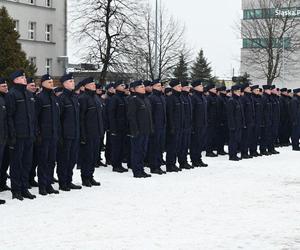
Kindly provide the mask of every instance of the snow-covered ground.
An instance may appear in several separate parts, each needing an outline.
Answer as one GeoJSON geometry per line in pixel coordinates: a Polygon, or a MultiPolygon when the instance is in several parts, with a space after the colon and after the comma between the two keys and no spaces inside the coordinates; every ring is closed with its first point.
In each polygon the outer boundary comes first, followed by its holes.
{"type": "MultiPolygon", "coordinates": [[[[226,157],[204,160],[209,163],[209,168],[202,168],[145,179],[133,179],[131,173],[123,174],[112,173],[110,167],[97,169],[95,177],[102,182],[102,186],[43,197],[39,196],[33,201],[28,200],[21,202],[11,199],[10,192],[0,193],[0,198],[7,199],[7,204],[0,207],[0,249],[65,249],[118,249],[143,249],[200,250],[221,249],[232,250],[236,249],[265,250],[300,250],[300,152],[291,152],[291,149],[281,149],[280,155],[236,162],[229,162],[226,157]]],[[[75,183],[80,183],[79,172],[75,170],[75,183]]],[[[37,195],[37,188],[32,191],[37,195]]]]}

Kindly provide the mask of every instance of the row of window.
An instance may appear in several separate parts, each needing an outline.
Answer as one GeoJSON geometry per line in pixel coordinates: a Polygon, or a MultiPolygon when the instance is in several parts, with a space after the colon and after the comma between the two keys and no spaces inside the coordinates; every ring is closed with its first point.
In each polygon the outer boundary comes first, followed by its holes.
{"type": "Polygon", "coordinates": [[[244,20],[259,19],[266,19],[280,17],[287,17],[285,16],[292,17],[300,17],[300,7],[295,7],[293,8],[280,8],[274,9],[276,8],[262,9],[245,9],[243,12],[243,18],[244,20]]]}
{"type": "MultiPolygon", "coordinates": [[[[45,1],[44,3],[44,7],[52,8],[51,7],[53,6],[52,3],[53,0],[43,0],[45,1]]],[[[29,4],[34,5],[36,5],[36,0],[27,0],[29,4]]],[[[9,0],[15,2],[21,2],[18,0],[9,0]]]]}
{"type": "MultiPolygon", "coordinates": [[[[28,23],[28,35],[27,39],[32,40],[36,40],[36,34],[37,26],[36,22],[30,21],[28,23]]],[[[44,40],[47,42],[52,42],[53,38],[53,25],[51,24],[46,24],[45,27],[45,36],[44,40]]],[[[15,30],[15,31],[19,32],[19,27],[20,25],[19,20],[14,20],[15,30]]]]}
{"type": "MultiPolygon", "coordinates": [[[[51,75],[52,73],[52,62],[53,62],[52,58],[46,58],[45,63],[45,71],[46,73],[51,75]]],[[[29,57],[29,60],[31,64],[36,65],[37,65],[37,61],[36,57],[29,57]]]]}
{"type": "MultiPolygon", "coordinates": [[[[255,38],[253,39],[243,39],[243,48],[265,48],[269,47],[270,40],[266,38],[255,38]]],[[[287,49],[291,47],[291,39],[289,38],[280,39],[276,38],[278,39],[272,39],[271,43],[273,48],[283,48],[287,49]]]]}

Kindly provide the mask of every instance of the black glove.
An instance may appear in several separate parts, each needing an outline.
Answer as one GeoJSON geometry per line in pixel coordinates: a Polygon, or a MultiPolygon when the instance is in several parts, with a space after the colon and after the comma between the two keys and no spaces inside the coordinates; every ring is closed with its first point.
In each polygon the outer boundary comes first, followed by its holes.
{"type": "Polygon", "coordinates": [[[86,138],[85,137],[81,137],[80,142],[81,145],[86,145],[86,138]]]}
{"type": "Polygon", "coordinates": [[[14,149],[16,142],[16,137],[12,137],[10,138],[9,138],[7,143],[10,149],[14,149]]]}

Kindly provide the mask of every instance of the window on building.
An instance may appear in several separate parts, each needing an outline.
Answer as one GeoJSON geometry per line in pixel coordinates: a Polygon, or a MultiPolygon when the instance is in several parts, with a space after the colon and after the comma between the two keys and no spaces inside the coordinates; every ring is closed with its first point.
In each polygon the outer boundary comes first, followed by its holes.
{"type": "Polygon", "coordinates": [[[36,57],[29,57],[29,61],[32,65],[36,65],[36,57]]]}
{"type": "Polygon", "coordinates": [[[46,7],[52,7],[52,0],[45,0],[46,2],[45,3],[46,7]]]}
{"type": "Polygon", "coordinates": [[[289,49],[291,46],[291,38],[287,37],[286,37],[283,39],[275,38],[270,41],[269,39],[265,38],[263,38],[243,39],[243,48],[253,48],[257,49],[262,48],[266,48],[270,46],[272,45],[273,48],[280,48],[284,47],[285,49],[289,49]],[[271,45],[270,44],[271,42],[271,45]]]}
{"type": "Polygon", "coordinates": [[[36,23],[34,22],[29,22],[28,33],[28,38],[31,40],[35,40],[36,38],[36,23]]]}
{"type": "Polygon", "coordinates": [[[47,58],[46,61],[46,68],[45,66],[46,70],[47,75],[48,74],[52,74],[52,59],[51,58],[47,58]]]}
{"type": "Polygon", "coordinates": [[[36,4],[36,0],[28,0],[29,2],[29,4],[35,5],[36,4]]]}
{"type": "Polygon", "coordinates": [[[51,27],[54,27],[50,24],[46,24],[45,36],[45,40],[48,42],[51,42],[52,40],[52,32],[53,28],[51,27]]]}
{"type": "Polygon", "coordinates": [[[13,21],[14,23],[14,30],[17,32],[19,32],[19,20],[15,20],[13,21]]]}

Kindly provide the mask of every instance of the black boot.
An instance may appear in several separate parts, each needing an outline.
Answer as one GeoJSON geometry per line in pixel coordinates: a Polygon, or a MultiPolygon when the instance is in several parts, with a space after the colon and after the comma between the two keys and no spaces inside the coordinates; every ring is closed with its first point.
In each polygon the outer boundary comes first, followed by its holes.
{"type": "Polygon", "coordinates": [[[70,188],[66,185],[60,185],[59,188],[59,190],[66,191],[64,192],[69,192],[70,190],[70,188]]]}
{"type": "Polygon", "coordinates": [[[24,199],[21,193],[22,192],[13,192],[12,195],[12,199],[17,199],[21,201],[25,200],[24,199]]]}
{"type": "Polygon", "coordinates": [[[72,183],[69,185],[69,188],[72,190],[79,190],[83,188],[79,185],[76,185],[72,183]]]}
{"type": "Polygon", "coordinates": [[[208,164],[204,163],[201,158],[199,163],[201,168],[202,167],[208,167],[208,164]]]}
{"type": "Polygon", "coordinates": [[[48,194],[48,193],[45,188],[39,188],[39,194],[43,196],[49,195],[48,194]]]}
{"type": "Polygon", "coordinates": [[[148,178],[152,176],[151,175],[146,173],[147,172],[142,172],[142,174],[144,178],[148,178]]]}
{"type": "Polygon", "coordinates": [[[235,156],[231,157],[228,159],[231,161],[237,161],[241,160],[239,157],[235,156]]]}
{"type": "Polygon", "coordinates": [[[185,164],[180,164],[180,168],[183,169],[187,169],[188,170],[192,168],[191,165],[187,164],[189,163],[183,163],[185,164]]]}
{"type": "Polygon", "coordinates": [[[27,190],[22,191],[22,194],[23,198],[31,199],[31,200],[36,198],[36,196],[32,194],[26,189],[27,190]]]}
{"type": "Polygon", "coordinates": [[[206,155],[206,157],[217,157],[218,155],[213,152],[207,152],[206,155]]]}
{"type": "Polygon", "coordinates": [[[51,185],[50,186],[46,188],[47,193],[50,194],[59,194],[59,191],[54,189],[51,185]]]}
{"type": "Polygon", "coordinates": [[[31,187],[38,187],[38,183],[33,179],[29,181],[31,182],[29,183],[31,187]]]}
{"type": "Polygon", "coordinates": [[[92,187],[92,184],[91,184],[89,179],[85,178],[82,178],[82,186],[88,187],[92,187]]]}
{"type": "Polygon", "coordinates": [[[2,205],[6,203],[6,201],[5,200],[1,200],[0,198],[0,205],[2,205]]]}
{"type": "Polygon", "coordinates": [[[174,166],[167,166],[166,170],[168,171],[166,172],[179,172],[180,171],[178,167],[174,166]]]}
{"type": "Polygon", "coordinates": [[[102,183],[98,182],[93,178],[91,178],[90,182],[92,186],[100,186],[101,184],[102,183]]]}
{"type": "Polygon", "coordinates": [[[163,171],[159,168],[151,168],[151,174],[155,174],[162,175],[163,173],[163,171]]]}

